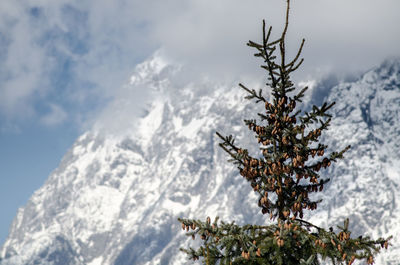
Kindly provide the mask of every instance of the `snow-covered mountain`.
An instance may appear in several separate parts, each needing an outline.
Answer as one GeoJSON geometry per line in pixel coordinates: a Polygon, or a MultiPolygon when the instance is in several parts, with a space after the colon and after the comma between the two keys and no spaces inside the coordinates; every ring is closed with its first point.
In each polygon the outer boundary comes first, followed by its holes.
{"type": "MultiPolygon", "coordinates": [[[[138,66],[128,88],[145,87],[161,95],[148,108],[148,112],[133,125],[131,134],[115,134],[96,129],[82,134],[64,157],[60,165],[49,177],[43,187],[36,191],[25,207],[21,208],[14,220],[8,237],[0,252],[0,265],[55,264],[119,265],[132,264],[188,264],[186,256],[178,249],[196,243],[185,237],[176,218],[181,217],[205,218],[219,216],[224,220],[240,223],[263,223],[265,219],[260,213],[256,203],[257,199],[244,179],[239,176],[234,166],[227,162],[227,155],[218,146],[215,131],[235,135],[240,146],[253,146],[252,152],[258,151],[253,136],[243,125],[243,118],[256,118],[256,111],[262,111],[262,105],[257,106],[243,99],[244,93],[233,84],[221,85],[206,80],[196,83],[174,82],[173,75],[179,75],[179,69],[166,64],[162,59],[155,57],[138,66]]],[[[343,160],[326,172],[332,179],[323,196],[324,200],[317,211],[310,215],[311,222],[327,227],[341,224],[348,215],[355,235],[367,233],[375,237],[393,235],[393,246],[378,257],[377,264],[398,264],[400,260],[400,211],[398,190],[400,186],[400,121],[400,61],[389,61],[363,75],[357,82],[339,84],[330,90],[327,99],[337,103],[332,111],[334,118],[331,128],[325,135],[325,141],[331,148],[340,149],[351,143],[352,147],[343,160]]],[[[309,97],[310,101],[322,92],[317,86],[309,97]]]]}

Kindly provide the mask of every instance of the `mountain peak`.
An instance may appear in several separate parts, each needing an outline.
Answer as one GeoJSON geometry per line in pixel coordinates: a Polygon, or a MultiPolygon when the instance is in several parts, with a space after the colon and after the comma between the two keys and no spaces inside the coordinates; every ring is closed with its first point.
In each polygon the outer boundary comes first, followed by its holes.
{"type": "MultiPolygon", "coordinates": [[[[116,135],[98,127],[78,138],[56,170],[51,174],[46,182],[19,211],[14,221],[8,238],[1,250],[1,265],[54,264],[88,264],[92,265],[111,264],[186,264],[186,256],[179,252],[179,247],[189,240],[181,233],[177,217],[193,217],[220,216],[222,220],[244,223],[266,223],[255,204],[257,198],[247,183],[226,160],[226,154],[218,147],[215,131],[225,134],[233,134],[241,145],[252,146],[251,152],[258,152],[258,146],[253,144],[254,136],[242,125],[242,120],[262,110],[244,100],[242,92],[231,84],[216,84],[205,78],[200,84],[192,81],[178,82],[174,77],[181,70],[156,56],[138,66],[122,94],[135,89],[150,89],[157,99],[148,104],[141,117],[132,119],[129,97],[112,102],[113,112],[107,112],[108,119],[126,123],[123,134],[116,135]],[[170,96],[163,96],[170,88],[174,91],[170,96]]],[[[329,90],[328,101],[336,101],[331,128],[325,138],[328,145],[338,150],[350,143],[353,147],[339,164],[325,173],[332,178],[322,205],[316,213],[310,216],[312,222],[327,227],[342,223],[348,214],[355,233],[383,236],[396,233],[400,225],[398,188],[400,184],[400,169],[396,163],[400,158],[400,115],[399,62],[393,61],[371,70],[355,82],[342,83],[329,90]]],[[[377,264],[393,264],[400,259],[399,239],[395,238],[392,247],[377,260],[377,264]]]]}

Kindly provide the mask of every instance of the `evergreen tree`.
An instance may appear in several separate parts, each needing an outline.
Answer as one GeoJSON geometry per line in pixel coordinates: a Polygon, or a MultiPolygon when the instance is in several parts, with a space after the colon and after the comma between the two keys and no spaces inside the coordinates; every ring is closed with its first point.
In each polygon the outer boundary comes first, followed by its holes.
{"type": "Polygon", "coordinates": [[[209,217],[205,221],[186,219],[178,219],[191,238],[200,237],[202,245],[197,249],[180,249],[186,252],[191,260],[202,260],[203,264],[316,264],[328,259],[334,264],[351,264],[356,260],[364,260],[369,264],[373,264],[375,255],[383,248],[387,248],[389,238],[374,240],[367,236],[352,238],[349,229],[349,219],[345,220],[343,226],[338,226],[335,231],[331,227],[327,230],[312,224],[303,219],[303,211],[317,209],[320,200],[315,201],[310,198],[311,193],[321,192],[328,181],[320,176],[319,171],[328,167],[342,157],[350,147],[326,155],[327,146],[319,141],[323,131],[328,129],[332,116],[327,112],[335,103],[324,103],[321,107],[315,106],[308,112],[302,112],[296,108],[296,104],[301,102],[307,87],[298,90],[290,80],[290,74],[299,68],[303,61],[300,56],[304,43],[304,38],[294,59],[287,63],[286,59],[285,40],[288,24],[290,0],[286,0],[287,4],[285,26],[281,35],[277,40],[270,41],[271,27],[267,31],[263,20],[263,40],[261,44],[249,41],[247,45],[257,50],[256,57],[261,57],[265,63],[260,67],[266,69],[268,80],[267,87],[271,88],[271,101],[267,102],[262,90],[258,92],[241,84],[238,85],[248,93],[247,99],[263,104],[265,108],[264,113],[258,113],[260,123],[254,119],[244,120],[250,130],[255,131],[257,141],[261,146],[262,155],[258,158],[250,156],[247,150],[236,145],[232,136],[224,136],[217,132],[218,137],[222,140],[220,147],[227,152],[243,177],[248,181],[255,192],[259,194],[258,205],[261,209],[262,214],[266,214],[273,222],[269,225],[248,225],[240,226],[233,223],[219,222],[218,217],[212,222],[209,217]],[[278,51],[278,56],[274,55],[278,51]]]}

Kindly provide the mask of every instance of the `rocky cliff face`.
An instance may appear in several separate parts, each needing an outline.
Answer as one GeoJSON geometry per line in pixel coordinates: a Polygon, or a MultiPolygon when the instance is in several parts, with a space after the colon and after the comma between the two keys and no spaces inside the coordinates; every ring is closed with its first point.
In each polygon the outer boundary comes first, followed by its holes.
{"type": "MultiPolygon", "coordinates": [[[[187,83],[175,84],[170,77],[179,73],[178,69],[165,65],[160,59],[154,58],[138,66],[129,86],[147,87],[157,91],[173,91],[172,96],[161,96],[149,106],[148,111],[135,125],[130,134],[119,135],[93,130],[79,137],[59,166],[49,177],[43,187],[36,191],[26,206],[20,209],[12,225],[8,239],[1,249],[1,265],[49,264],[86,264],[90,265],[113,264],[187,264],[185,255],[179,252],[179,247],[195,243],[184,236],[176,217],[190,217],[203,219],[207,216],[218,216],[227,221],[235,220],[239,224],[265,222],[257,207],[257,199],[244,179],[238,175],[234,166],[226,162],[227,156],[218,146],[215,131],[235,135],[240,146],[253,146],[252,152],[257,152],[253,136],[243,125],[243,118],[256,118],[255,112],[263,110],[241,98],[245,94],[233,85],[217,85],[207,81],[200,84],[187,83]],[[213,89],[198,89],[198,87],[208,87],[213,89]]],[[[375,237],[394,235],[393,246],[378,257],[377,264],[394,264],[400,260],[400,243],[398,237],[400,222],[399,209],[400,157],[400,61],[387,62],[365,74],[356,82],[340,84],[332,89],[327,96],[328,100],[337,102],[332,112],[334,118],[331,128],[325,135],[325,142],[332,148],[339,149],[351,143],[352,147],[345,159],[324,173],[332,178],[323,195],[324,200],[317,211],[309,215],[312,222],[327,227],[341,224],[346,216],[350,217],[352,229],[356,235],[367,233],[375,237]]],[[[313,91],[314,95],[320,93],[317,86],[313,91]]]]}

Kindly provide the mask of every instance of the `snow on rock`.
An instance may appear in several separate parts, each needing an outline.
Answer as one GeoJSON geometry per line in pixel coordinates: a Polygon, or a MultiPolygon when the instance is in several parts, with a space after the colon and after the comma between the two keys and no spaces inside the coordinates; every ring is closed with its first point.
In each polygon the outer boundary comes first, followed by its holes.
{"type": "MultiPolygon", "coordinates": [[[[218,85],[204,93],[193,88],[212,86],[209,80],[202,84],[180,84],[172,96],[159,98],[149,106],[147,114],[138,121],[139,126],[128,136],[105,134],[95,130],[85,133],[78,139],[46,182],[17,213],[7,239],[0,252],[0,265],[55,264],[123,265],[128,264],[187,264],[186,256],[178,249],[193,243],[186,238],[177,221],[177,217],[193,217],[203,219],[209,216],[239,223],[264,223],[267,218],[261,215],[256,203],[257,199],[246,182],[239,176],[234,166],[225,161],[229,158],[219,147],[215,131],[236,136],[239,145],[249,147],[252,153],[258,152],[253,136],[243,125],[243,118],[256,118],[256,112],[262,111],[262,105],[256,106],[243,99],[244,93],[233,85],[218,85]]],[[[325,143],[335,150],[352,145],[342,161],[324,173],[331,181],[322,196],[324,200],[317,210],[310,215],[310,220],[325,227],[336,226],[349,216],[353,235],[368,233],[374,237],[394,235],[393,245],[378,257],[376,264],[397,264],[400,259],[399,237],[400,217],[399,195],[400,173],[400,62],[393,59],[370,71],[354,83],[342,83],[331,89],[326,99],[337,102],[332,111],[334,117],[331,128],[324,136],[325,143]]],[[[156,57],[138,66],[130,81],[132,87],[139,83],[157,91],[166,91],[174,87],[172,76],[180,73],[176,67],[171,67],[161,58],[156,57]]],[[[307,81],[312,86],[318,92],[318,83],[307,81]]]]}

